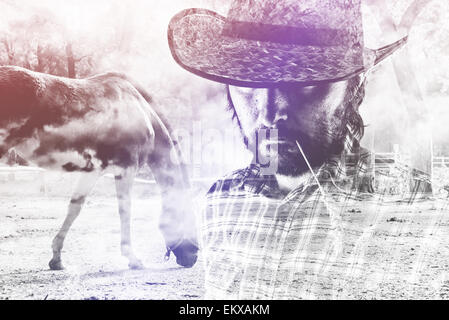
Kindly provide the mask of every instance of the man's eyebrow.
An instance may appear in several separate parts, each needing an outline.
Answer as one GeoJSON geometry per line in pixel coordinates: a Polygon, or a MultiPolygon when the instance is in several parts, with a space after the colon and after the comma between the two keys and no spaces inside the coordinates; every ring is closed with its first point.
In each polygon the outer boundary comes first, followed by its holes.
{"type": "Polygon", "coordinates": [[[273,86],[273,88],[278,88],[291,89],[289,90],[294,89],[301,90],[305,88],[315,88],[321,86],[325,86],[328,84],[316,85],[309,85],[305,86],[300,84],[292,83],[285,83],[281,84],[277,84],[276,86],[273,86]]]}
{"type": "Polygon", "coordinates": [[[250,93],[257,89],[255,88],[247,87],[233,86],[233,88],[234,88],[240,92],[245,93],[250,93]]]}

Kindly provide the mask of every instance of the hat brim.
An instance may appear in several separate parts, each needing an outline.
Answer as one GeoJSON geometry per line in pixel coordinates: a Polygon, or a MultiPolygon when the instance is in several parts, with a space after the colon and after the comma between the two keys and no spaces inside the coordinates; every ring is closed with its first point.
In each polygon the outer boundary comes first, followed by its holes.
{"type": "Polygon", "coordinates": [[[204,9],[186,9],[177,14],[170,22],[168,30],[168,39],[171,52],[176,62],[188,71],[207,79],[218,82],[243,87],[269,87],[274,85],[291,84],[307,86],[345,80],[355,76],[369,69],[390,55],[405,44],[407,37],[401,39],[392,44],[376,50],[365,48],[334,46],[317,47],[235,38],[221,35],[226,22],[226,18],[212,11],[204,9]]]}

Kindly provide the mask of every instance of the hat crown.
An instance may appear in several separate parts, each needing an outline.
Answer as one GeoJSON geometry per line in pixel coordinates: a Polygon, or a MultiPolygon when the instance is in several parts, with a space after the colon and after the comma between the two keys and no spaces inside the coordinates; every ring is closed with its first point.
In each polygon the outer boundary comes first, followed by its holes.
{"type": "MultiPolygon", "coordinates": [[[[361,0],[235,0],[232,4],[227,17],[227,24],[224,29],[224,35],[239,37],[251,31],[254,39],[254,31],[243,30],[262,25],[276,27],[279,31],[279,27],[284,27],[288,28],[288,33],[307,33],[312,37],[316,36],[318,41],[323,35],[323,31],[329,31],[323,39],[323,45],[331,45],[328,39],[333,38],[334,44],[347,44],[345,45],[358,44],[363,45],[363,30],[361,8],[361,0]]],[[[267,28],[263,29],[259,28],[261,33],[265,32],[267,28]]],[[[287,38],[292,39],[291,35],[287,38]]],[[[269,39],[272,41],[276,39],[269,39]]]]}
{"type": "Polygon", "coordinates": [[[290,27],[314,28],[347,29],[349,25],[362,27],[361,4],[361,0],[234,0],[228,13],[228,20],[233,21],[237,21],[278,25],[287,25],[290,27]]]}

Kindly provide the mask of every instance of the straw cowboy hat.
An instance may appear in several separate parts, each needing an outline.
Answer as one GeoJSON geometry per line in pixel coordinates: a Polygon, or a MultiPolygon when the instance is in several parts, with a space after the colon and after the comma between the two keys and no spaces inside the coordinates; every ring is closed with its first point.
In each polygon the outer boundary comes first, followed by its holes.
{"type": "Polygon", "coordinates": [[[252,87],[265,87],[281,84],[311,85],[348,79],[370,69],[406,43],[407,36],[396,42],[376,50],[365,48],[364,43],[361,7],[361,0],[233,0],[227,18],[207,9],[188,9],[182,11],[171,19],[168,30],[169,45],[173,56],[177,63],[190,72],[213,81],[239,86],[252,87]]]}

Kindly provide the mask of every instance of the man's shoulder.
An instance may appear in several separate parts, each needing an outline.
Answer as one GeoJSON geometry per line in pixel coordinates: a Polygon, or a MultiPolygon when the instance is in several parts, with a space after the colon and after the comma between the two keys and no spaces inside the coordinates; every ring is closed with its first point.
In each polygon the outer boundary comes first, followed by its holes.
{"type": "Polygon", "coordinates": [[[236,170],[216,181],[208,191],[207,196],[222,195],[243,195],[247,196],[251,194],[254,195],[259,195],[269,197],[278,197],[280,193],[279,187],[274,176],[267,175],[263,175],[261,168],[257,165],[251,164],[251,165],[243,169],[236,170]]]}
{"type": "Polygon", "coordinates": [[[251,167],[246,167],[248,168],[239,169],[229,173],[215,181],[207,193],[207,195],[210,195],[218,193],[227,193],[239,190],[241,190],[245,181],[251,176],[257,175],[251,167]]]}

